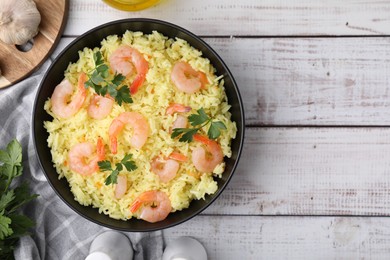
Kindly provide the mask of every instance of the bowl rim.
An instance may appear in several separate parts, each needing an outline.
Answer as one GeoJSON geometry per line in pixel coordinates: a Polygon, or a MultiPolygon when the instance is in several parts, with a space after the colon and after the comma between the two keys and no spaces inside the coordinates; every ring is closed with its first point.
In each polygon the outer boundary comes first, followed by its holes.
{"type": "MultiPolygon", "coordinates": [[[[34,99],[32,115],[32,128],[32,137],[34,147],[40,168],[45,176],[46,180],[57,195],[66,205],[80,216],[92,222],[101,226],[116,230],[128,232],[148,232],[162,230],[168,228],[170,228],[183,223],[198,215],[205,210],[217,199],[227,186],[236,170],[241,157],[244,144],[245,130],[245,113],[242,98],[237,84],[230,70],[216,51],[202,39],[198,36],[184,28],[175,24],[163,20],[148,18],[127,18],[108,22],[94,27],[78,36],[68,44],[66,46],[63,50],[59,52],[45,72],[40,82],[34,99]],[[35,126],[36,126],[36,122],[35,118],[38,108],[37,109],[38,98],[44,85],[45,80],[51,72],[52,69],[67,51],[78,42],[92,33],[94,33],[104,28],[119,24],[128,23],[132,22],[138,22],[159,24],[173,28],[185,34],[204,45],[215,57],[220,62],[226,73],[232,82],[240,110],[242,130],[237,132],[237,133],[240,140],[237,151],[237,156],[232,167],[229,175],[224,183],[215,193],[207,196],[213,196],[205,205],[182,219],[173,223],[170,223],[162,227],[146,227],[141,230],[134,230],[130,228],[120,227],[110,224],[104,223],[89,216],[73,206],[67,199],[63,197],[52,182],[42,163],[37,145],[35,126]]],[[[93,205],[85,206],[76,201],[78,203],[83,207],[92,207],[93,209],[98,210],[98,208],[91,206],[93,205]]],[[[118,220],[120,221],[131,221],[132,219],[128,220],[118,220]]],[[[109,218],[107,214],[97,212],[103,214],[109,218]]],[[[110,218],[113,220],[117,220],[117,219],[110,218]]]]}

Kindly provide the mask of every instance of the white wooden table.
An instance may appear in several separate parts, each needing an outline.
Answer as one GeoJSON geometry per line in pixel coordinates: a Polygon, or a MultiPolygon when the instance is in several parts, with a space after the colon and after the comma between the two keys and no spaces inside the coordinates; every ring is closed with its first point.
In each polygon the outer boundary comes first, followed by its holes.
{"type": "Polygon", "coordinates": [[[199,35],[215,49],[225,61],[235,77],[244,100],[247,128],[243,155],[236,173],[228,187],[215,203],[200,215],[185,223],[163,231],[166,243],[182,235],[194,236],[205,245],[210,259],[390,259],[390,209],[390,102],[390,1],[287,0],[164,0],[157,6],[141,12],[130,13],[117,11],[97,0],[70,0],[70,9],[67,27],[54,56],[75,37],[100,24],[122,18],[143,17],[160,19],[175,23],[199,35]]]}

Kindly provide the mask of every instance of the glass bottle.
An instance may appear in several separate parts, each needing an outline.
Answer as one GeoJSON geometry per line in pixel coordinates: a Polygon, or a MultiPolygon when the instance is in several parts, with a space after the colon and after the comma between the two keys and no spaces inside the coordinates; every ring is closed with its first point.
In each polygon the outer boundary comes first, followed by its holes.
{"type": "Polygon", "coordinates": [[[161,1],[159,0],[103,0],[104,2],[113,7],[120,10],[127,11],[137,11],[145,9],[151,7],[161,1]]]}

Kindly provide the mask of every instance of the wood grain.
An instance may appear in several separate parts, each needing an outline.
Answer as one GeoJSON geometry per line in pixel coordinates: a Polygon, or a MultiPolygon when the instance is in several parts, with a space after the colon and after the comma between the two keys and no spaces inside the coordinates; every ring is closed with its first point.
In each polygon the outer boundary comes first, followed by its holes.
{"type": "MultiPolygon", "coordinates": [[[[386,126],[390,124],[390,39],[386,37],[372,38],[355,38],[350,38],[241,38],[205,38],[206,42],[217,51],[233,73],[241,92],[245,109],[247,125],[252,126],[295,125],[330,126],[379,125],[386,126]]],[[[74,38],[64,38],[60,45],[59,50],[68,44],[74,38]]]]}
{"type": "Polygon", "coordinates": [[[204,214],[232,215],[390,215],[390,128],[289,128],[247,128],[243,153],[238,167],[231,181],[226,189],[216,201],[206,210],[204,214]]]}
{"type": "Polygon", "coordinates": [[[236,79],[243,97],[248,125],[390,125],[390,98],[389,94],[390,86],[390,38],[296,38],[250,39],[218,39],[214,38],[205,40],[223,57],[236,79]]]}
{"type": "Polygon", "coordinates": [[[390,252],[388,245],[390,241],[390,218],[332,217],[265,217],[253,216],[243,217],[221,216],[198,216],[178,226],[163,231],[164,237],[167,244],[182,236],[190,236],[196,238],[205,246],[209,260],[230,260],[243,259],[247,260],[290,259],[294,260],[309,259],[327,260],[332,259],[388,259],[390,252]]]}
{"type": "Polygon", "coordinates": [[[280,0],[243,0],[239,1],[231,0],[188,0],[184,1],[178,0],[164,0],[155,7],[139,12],[122,12],[105,5],[102,1],[90,0],[73,0],[69,20],[69,25],[65,30],[65,35],[78,35],[100,24],[119,19],[141,17],[149,17],[174,23],[200,35],[220,36],[224,35],[259,36],[332,35],[377,35],[390,34],[390,3],[386,1],[362,1],[348,0],[344,1],[330,0],[321,1],[299,0],[284,1],[280,0]],[[99,18],[95,19],[98,12],[99,18]]]}
{"type": "Polygon", "coordinates": [[[54,48],[53,47],[58,41],[62,33],[67,16],[68,8],[68,0],[64,1],[48,0],[35,0],[38,9],[41,15],[41,21],[38,35],[33,40],[33,45],[32,49],[26,52],[21,51],[14,45],[7,45],[3,43],[0,43],[0,66],[2,73],[0,80],[0,88],[9,86],[23,79],[29,75],[44,62],[45,59],[50,55],[54,48]]]}

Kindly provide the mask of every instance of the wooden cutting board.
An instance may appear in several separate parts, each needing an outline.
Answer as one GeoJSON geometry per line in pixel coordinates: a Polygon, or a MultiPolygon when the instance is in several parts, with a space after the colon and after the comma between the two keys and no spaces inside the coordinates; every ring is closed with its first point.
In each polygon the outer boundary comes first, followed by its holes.
{"type": "Polygon", "coordinates": [[[0,88],[11,86],[30,75],[34,71],[47,59],[55,48],[61,36],[65,26],[68,14],[69,6],[69,0],[34,0],[41,15],[41,22],[39,26],[39,32],[32,41],[32,48],[28,51],[25,52],[20,50],[21,48],[14,45],[8,45],[0,42],[0,68],[1,72],[0,81],[0,88]]]}

